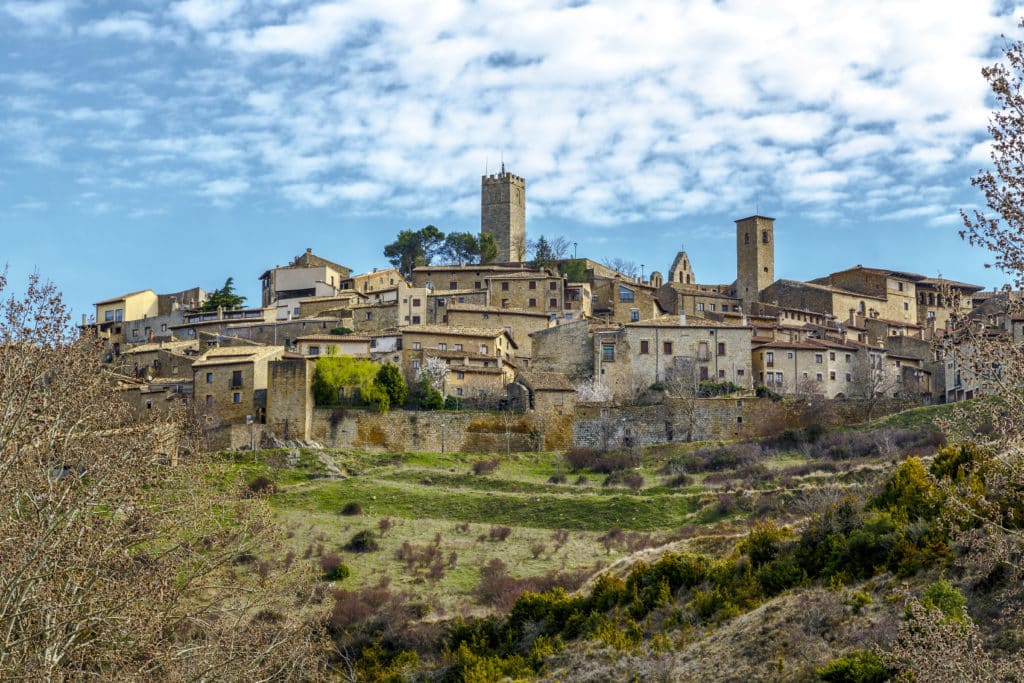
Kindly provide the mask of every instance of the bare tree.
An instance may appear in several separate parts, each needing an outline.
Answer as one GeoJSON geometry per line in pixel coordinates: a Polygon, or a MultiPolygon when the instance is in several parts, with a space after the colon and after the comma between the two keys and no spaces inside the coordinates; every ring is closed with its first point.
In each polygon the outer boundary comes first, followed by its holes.
{"type": "Polygon", "coordinates": [[[610,268],[628,277],[637,277],[639,274],[639,267],[635,262],[619,257],[615,257],[604,263],[610,268]]]}
{"type": "Polygon", "coordinates": [[[861,349],[856,355],[855,362],[849,387],[849,396],[860,400],[866,407],[866,421],[870,422],[879,403],[888,397],[892,396],[899,386],[894,375],[888,372],[885,365],[883,352],[865,349],[861,349]]]}
{"type": "Polygon", "coordinates": [[[682,419],[680,420],[686,429],[685,442],[693,441],[693,435],[697,422],[697,410],[699,394],[699,383],[696,358],[691,356],[675,356],[673,360],[673,365],[666,369],[664,384],[667,392],[675,399],[673,406],[682,419]]]}
{"type": "MultiPolygon", "coordinates": [[[[54,288],[33,276],[23,297],[10,296],[0,304],[0,680],[297,679],[320,675],[321,631],[311,626],[320,620],[310,602],[312,587],[300,562],[287,569],[268,564],[270,576],[261,576],[248,559],[276,551],[279,538],[264,501],[219,491],[208,482],[208,466],[195,459],[172,466],[183,435],[177,416],[134,425],[127,405],[101,371],[96,339],[72,335],[66,310],[54,288]]],[[[7,293],[6,275],[0,275],[0,297],[7,293]]]]}

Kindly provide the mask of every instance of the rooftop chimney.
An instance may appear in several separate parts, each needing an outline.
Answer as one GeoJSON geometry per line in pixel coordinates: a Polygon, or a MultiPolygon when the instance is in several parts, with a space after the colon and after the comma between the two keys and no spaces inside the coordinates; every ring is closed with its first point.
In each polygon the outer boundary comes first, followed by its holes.
{"type": "Polygon", "coordinates": [[[679,315],[680,321],[680,326],[685,327],[686,325],[686,315],[687,314],[683,313],[679,315]]]}

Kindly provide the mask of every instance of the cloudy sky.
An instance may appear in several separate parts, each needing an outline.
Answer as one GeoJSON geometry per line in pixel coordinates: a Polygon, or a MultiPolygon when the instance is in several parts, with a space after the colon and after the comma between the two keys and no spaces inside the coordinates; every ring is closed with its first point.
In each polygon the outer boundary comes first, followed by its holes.
{"type": "Polygon", "coordinates": [[[664,272],[681,244],[690,253],[699,281],[728,282],[735,278],[734,220],[756,213],[776,217],[776,277],[808,279],[860,263],[937,274],[992,286],[1005,280],[957,238],[958,210],[980,202],[968,179],[987,160],[986,125],[991,103],[979,70],[998,56],[1002,33],[1017,38],[1017,5],[987,0],[711,1],[468,0],[312,2],[285,0],[0,0],[0,261],[19,285],[33,269],[59,284],[77,315],[101,298],[143,288],[169,292],[197,285],[214,289],[230,274],[251,301],[258,301],[258,276],[265,268],[284,263],[307,248],[360,271],[388,265],[380,252],[399,230],[433,223],[445,230],[479,230],[479,176],[501,164],[527,179],[528,235],[563,235],[592,259],[623,257],[664,272]]]}

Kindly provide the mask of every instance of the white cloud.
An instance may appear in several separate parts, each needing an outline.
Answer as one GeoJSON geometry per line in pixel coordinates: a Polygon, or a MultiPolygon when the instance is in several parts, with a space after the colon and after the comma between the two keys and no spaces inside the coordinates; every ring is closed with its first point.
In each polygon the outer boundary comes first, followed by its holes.
{"type": "Polygon", "coordinates": [[[251,188],[249,182],[241,178],[231,178],[227,179],[221,179],[207,182],[203,187],[202,194],[212,198],[224,198],[231,197],[245,193],[251,188]]]}
{"type": "Polygon", "coordinates": [[[242,5],[241,0],[184,0],[173,5],[170,12],[183,19],[198,31],[204,31],[224,22],[235,14],[242,5]]]}
{"type": "Polygon", "coordinates": [[[0,7],[5,12],[20,22],[33,28],[43,28],[63,23],[70,8],[77,3],[60,0],[34,0],[30,2],[18,1],[5,2],[0,7]]]}

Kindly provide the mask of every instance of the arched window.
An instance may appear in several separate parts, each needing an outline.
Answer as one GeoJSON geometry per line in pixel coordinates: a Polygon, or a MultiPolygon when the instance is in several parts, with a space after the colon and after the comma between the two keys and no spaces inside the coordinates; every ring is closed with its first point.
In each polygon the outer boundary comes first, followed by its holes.
{"type": "Polygon", "coordinates": [[[769,235],[767,230],[763,230],[762,233],[762,243],[766,244],[769,243],[769,235]]]}
{"type": "Polygon", "coordinates": [[[749,233],[745,233],[744,236],[744,244],[749,244],[749,233]]]}

